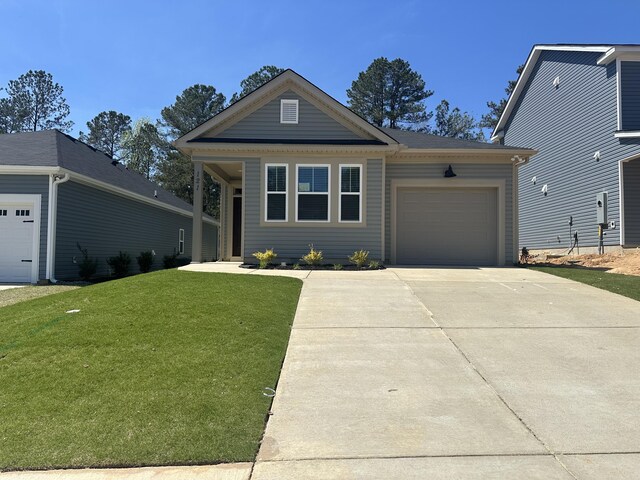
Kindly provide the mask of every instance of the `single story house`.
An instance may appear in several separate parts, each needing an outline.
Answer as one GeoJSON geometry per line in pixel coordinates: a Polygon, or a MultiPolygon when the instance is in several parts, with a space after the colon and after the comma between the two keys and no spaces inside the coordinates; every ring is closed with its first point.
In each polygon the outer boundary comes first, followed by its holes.
{"type": "MultiPolygon", "coordinates": [[[[221,224],[220,259],[255,263],[252,253],[274,247],[280,261],[297,263],[311,245],[322,251],[327,263],[348,263],[347,256],[362,248],[370,252],[370,258],[394,264],[473,265],[510,265],[517,260],[517,168],[535,154],[535,150],[455,139],[378,127],[372,125],[295,72],[289,69],[177,140],[175,146],[191,157],[194,167],[194,232],[201,226],[202,175],[210,175],[221,184],[221,224]]],[[[195,263],[205,260],[204,248],[197,233],[193,238],[192,258],[195,263]]]]}
{"type": "Polygon", "coordinates": [[[520,245],[536,250],[565,252],[573,246],[577,237],[580,252],[596,251],[599,241],[599,224],[604,226],[603,245],[616,248],[640,246],[640,45],[591,45],[565,44],[561,45],[537,45],[533,47],[522,73],[492,136],[492,141],[505,145],[527,146],[540,151],[520,169],[519,182],[520,204],[520,245]]]}
{"type": "MultiPolygon", "coordinates": [[[[191,256],[193,220],[192,206],[99,151],[57,130],[0,135],[0,282],[30,282],[78,279],[78,262],[82,255],[77,246],[87,249],[90,257],[98,259],[98,276],[109,275],[106,259],[122,251],[129,253],[132,259],[131,272],[139,270],[135,258],[143,251],[155,251],[154,268],[161,268],[164,255],[191,256]]],[[[198,255],[210,261],[217,258],[218,222],[199,213],[198,242],[202,246],[198,255]]]]}

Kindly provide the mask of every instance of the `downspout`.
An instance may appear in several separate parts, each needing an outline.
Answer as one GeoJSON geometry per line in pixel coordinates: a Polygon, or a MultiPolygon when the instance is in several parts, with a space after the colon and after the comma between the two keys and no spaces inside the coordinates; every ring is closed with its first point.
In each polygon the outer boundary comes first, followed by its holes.
{"type": "Polygon", "coordinates": [[[50,175],[49,180],[48,212],[47,233],[46,277],[51,283],[58,283],[54,276],[55,262],[55,244],[57,216],[58,185],[66,182],[71,178],[67,172],[61,175],[57,174],[50,175]]]}
{"type": "Polygon", "coordinates": [[[517,155],[515,155],[511,160],[515,162],[514,165],[512,177],[513,203],[513,217],[512,221],[513,227],[513,259],[514,264],[518,264],[519,252],[519,190],[518,167],[528,162],[528,158],[523,158],[517,155]]]}

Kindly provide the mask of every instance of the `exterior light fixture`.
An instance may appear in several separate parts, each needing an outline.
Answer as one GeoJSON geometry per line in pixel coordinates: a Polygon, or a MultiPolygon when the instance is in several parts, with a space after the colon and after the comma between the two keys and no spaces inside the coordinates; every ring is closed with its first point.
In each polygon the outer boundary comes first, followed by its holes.
{"type": "Polygon", "coordinates": [[[599,161],[601,157],[600,151],[596,151],[594,154],[594,159],[597,161],[599,161]]]}
{"type": "Polygon", "coordinates": [[[450,166],[449,164],[448,169],[445,170],[444,175],[445,178],[452,178],[458,176],[454,172],[451,165],[450,166]]]}
{"type": "Polygon", "coordinates": [[[548,193],[548,185],[546,184],[544,184],[541,190],[542,194],[543,193],[546,197],[548,193]]]}

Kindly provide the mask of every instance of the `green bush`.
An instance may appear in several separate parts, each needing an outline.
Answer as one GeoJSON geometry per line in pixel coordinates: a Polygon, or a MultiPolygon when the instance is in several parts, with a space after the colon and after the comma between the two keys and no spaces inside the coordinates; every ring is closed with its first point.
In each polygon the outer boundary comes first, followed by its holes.
{"type": "Polygon", "coordinates": [[[342,270],[344,268],[342,264],[334,264],[333,267],[334,270],[339,271],[337,270],[342,270]]]}
{"type": "Polygon", "coordinates": [[[78,242],[77,247],[82,254],[82,258],[78,264],[80,278],[85,281],[89,281],[91,277],[95,274],[97,270],[98,260],[94,258],[90,258],[88,254],[88,249],[83,249],[78,242]]]}
{"type": "Polygon", "coordinates": [[[175,252],[171,255],[165,255],[163,258],[163,265],[164,269],[168,269],[177,268],[178,266],[178,256],[175,252]]]}
{"type": "Polygon", "coordinates": [[[270,264],[272,264],[275,259],[278,255],[275,253],[273,248],[265,250],[265,252],[255,252],[252,254],[259,262],[259,269],[263,269],[267,268],[270,264]]]}
{"type": "Polygon", "coordinates": [[[351,263],[355,264],[358,269],[362,268],[366,264],[368,260],[369,252],[364,250],[359,250],[352,253],[354,254],[348,257],[348,258],[351,263]]]}
{"type": "Polygon", "coordinates": [[[380,262],[378,261],[373,260],[369,262],[369,269],[376,270],[380,268],[380,262]]]}
{"type": "Polygon", "coordinates": [[[292,267],[293,269],[294,270],[300,270],[301,268],[301,267],[297,262],[295,265],[294,263],[292,267]]]}
{"type": "Polygon", "coordinates": [[[125,252],[119,251],[119,255],[107,258],[107,263],[111,268],[113,273],[116,278],[122,278],[128,274],[131,262],[131,258],[129,254],[125,252]]]}
{"type": "Polygon", "coordinates": [[[316,250],[313,245],[309,245],[310,251],[300,259],[310,266],[319,266],[323,259],[322,251],[316,250]]]}
{"type": "Polygon", "coordinates": [[[138,257],[136,257],[141,273],[146,273],[150,271],[154,261],[154,251],[142,251],[138,257]]]}

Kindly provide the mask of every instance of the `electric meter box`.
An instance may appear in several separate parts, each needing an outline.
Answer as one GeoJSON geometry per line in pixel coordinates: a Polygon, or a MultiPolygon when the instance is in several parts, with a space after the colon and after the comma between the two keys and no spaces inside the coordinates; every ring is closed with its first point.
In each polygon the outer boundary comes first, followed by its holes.
{"type": "Polygon", "coordinates": [[[597,194],[596,204],[597,214],[597,224],[604,225],[608,224],[607,213],[607,199],[608,195],[607,192],[602,192],[597,194]]]}

